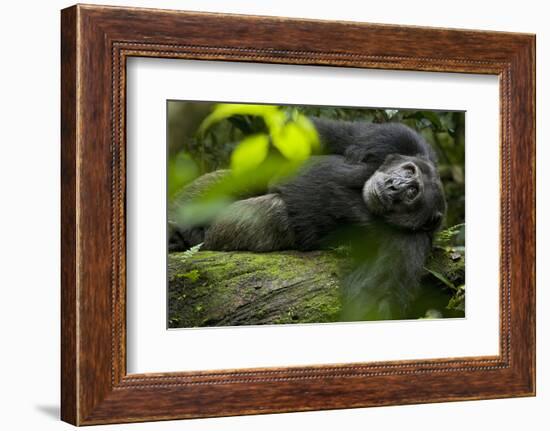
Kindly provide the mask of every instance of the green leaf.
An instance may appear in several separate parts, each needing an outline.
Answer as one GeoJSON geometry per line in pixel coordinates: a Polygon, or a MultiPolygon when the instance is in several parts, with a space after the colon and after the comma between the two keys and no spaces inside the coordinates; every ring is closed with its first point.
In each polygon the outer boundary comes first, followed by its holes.
{"type": "Polygon", "coordinates": [[[269,145],[269,139],[267,135],[261,134],[257,134],[248,137],[242,140],[234,150],[231,156],[231,169],[237,174],[250,171],[256,169],[265,159],[268,153],[269,145]]]}
{"type": "Polygon", "coordinates": [[[454,284],[443,275],[440,273],[436,271],[432,270],[428,268],[425,268],[426,270],[442,282],[447,286],[453,290],[455,290],[457,289],[454,284]]]}
{"type": "Polygon", "coordinates": [[[200,277],[200,272],[197,270],[195,269],[183,274],[181,274],[181,277],[189,279],[192,282],[196,282],[200,277]]]}
{"type": "Polygon", "coordinates": [[[309,141],[312,152],[320,152],[320,142],[317,130],[313,124],[310,119],[303,115],[297,115],[294,120],[296,124],[300,127],[302,131],[307,137],[309,141]]]}
{"type": "Polygon", "coordinates": [[[437,141],[439,144],[439,146],[447,151],[451,151],[454,145],[454,140],[451,135],[447,132],[439,132],[435,134],[437,141]]]}
{"type": "Polygon", "coordinates": [[[168,162],[168,196],[171,200],[177,192],[199,175],[199,170],[197,165],[191,157],[190,155],[180,151],[180,153],[170,158],[168,162]]]}
{"type": "Polygon", "coordinates": [[[446,307],[447,309],[465,311],[465,285],[461,285],[457,287],[457,291],[449,301],[446,307]]]}
{"type": "Polygon", "coordinates": [[[429,120],[434,126],[437,130],[441,130],[443,127],[441,121],[439,117],[436,112],[430,111],[420,111],[419,114],[420,116],[429,120]]]}
{"type": "Polygon", "coordinates": [[[399,111],[395,109],[386,109],[384,110],[388,119],[392,119],[399,111]]]}
{"type": "Polygon", "coordinates": [[[466,225],[462,223],[450,227],[441,231],[437,233],[434,242],[434,246],[445,247],[450,245],[451,241],[456,235],[460,233],[461,229],[466,225]]]}
{"type": "Polygon", "coordinates": [[[192,247],[183,253],[181,260],[183,262],[187,261],[189,259],[195,255],[199,251],[203,244],[204,243],[200,243],[192,247]]]}
{"type": "Polygon", "coordinates": [[[440,319],[443,317],[442,312],[436,309],[428,309],[423,317],[418,318],[421,319],[440,319]]]}
{"type": "Polygon", "coordinates": [[[284,126],[287,119],[284,111],[276,109],[270,110],[262,114],[264,120],[268,128],[270,136],[274,136],[280,133],[284,126]]]}
{"type": "Polygon", "coordinates": [[[198,131],[201,136],[214,124],[235,115],[246,115],[259,116],[263,117],[269,127],[268,120],[274,121],[274,118],[281,114],[276,106],[268,105],[233,104],[218,104],[209,116],[204,119],[198,131]]]}
{"type": "Polygon", "coordinates": [[[309,137],[307,132],[295,123],[293,122],[287,124],[281,129],[279,133],[272,135],[274,144],[284,157],[292,161],[302,161],[308,158],[311,154],[311,146],[309,137]]]}

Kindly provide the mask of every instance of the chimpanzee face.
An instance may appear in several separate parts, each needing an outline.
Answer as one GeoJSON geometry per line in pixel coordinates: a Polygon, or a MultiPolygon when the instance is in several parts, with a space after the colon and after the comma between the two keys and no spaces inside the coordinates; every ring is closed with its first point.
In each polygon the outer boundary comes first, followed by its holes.
{"type": "Polygon", "coordinates": [[[441,182],[437,171],[434,165],[424,158],[398,155],[389,155],[381,166],[366,182],[363,189],[363,197],[369,211],[395,226],[413,230],[435,231],[440,225],[446,210],[446,205],[441,182]]]}

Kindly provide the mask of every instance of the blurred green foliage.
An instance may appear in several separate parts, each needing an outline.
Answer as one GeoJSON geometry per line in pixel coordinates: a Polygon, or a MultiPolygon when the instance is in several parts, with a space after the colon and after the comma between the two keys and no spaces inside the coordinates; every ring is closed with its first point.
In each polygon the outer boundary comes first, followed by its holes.
{"type": "MultiPolygon", "coordinates": [[[[419,132],[435,150],[438,156],[440,176],[444,187],[448,208],[443,231],[439,232],[434,245],[434,253],[441,251],[444,256],[456,255],[456,268],[449,272],[447,262],[426,269],[431,277],[429,283],[439,286],[438,295],[447,292],[437,300],[447,305],[447,310],[442,312],[445,317],[464,315],[465,175],[465,113],[457,111],[437,111],[398,109],[260,105],[240,104],[217,104],[202,102],[168,101],[168,200],[174,199],[183,187],[198,176],[220,169],[231,169],[231,173],[213,187],[205,194],[184,207],[180,216],[189,222],[197,224],[206,222],[230,202],[249,192],[266,190],[268,183],[293,173],[309,156],[321,150],[317,134],[308,117],[312,116],[351,121],[357,120],[375,123],[396,122],[403,123],[419,132]]],[[[419,316],[424,316],[427,305],[431,299],[419,308],[419,316]]],[[[426,318],[437,317],[442,311],[426,313],[426,318]]],[[[429,295],[436,291],[428,289],[429,295]]]]}
{"type": "MultiPolygon", "coordinates": [[[[435,235],[433,246],[432,256],[425,269],[432,277],[432,281],[438,281],[440,286],[444,288],[450,297],[445,308],[454,312],[464,313],[465,309],[465,249],[464,245],[456,245],[455,238],[464,232],[465,224],[459,224],[440,231],[435,235]]],[[[456,315],[451,314],[452,317],[456,317],[456,315]]]]}
{"type": "Polygon", "coordinates": [[[213,105],[201,121],[194,123],[196,131],[177,131],[178,126],[177,117],[194,108],[194,104],[179,105],[178,102],[169,102],[169,139],[187,136],[188,138],[181,147],[175,142],[169,142],[168,181],[169,199],[174,199],[180,189],[195,177],[220,168],[230,168],[230,173],[211,187],[203,194],[181,208],[175,216],[187,225],[200,225],[206,223],[233,200],[267,190],[268,184],[281,180],[296,171],[312,154],[319,153],[320,147],[318,135],[311,121],[296,108],[282,109],[276,105],[221,104],[213,105]],[[186,169],[187,174],[182,174],[181,169],[186,169]]]}
{"type": "MultiPolygon", "coordinates": [[[[258,178],[258,169],[265,171],[266,176],[291,172],[306,158],[320,149],[314,128],[306,117],[312,116],[354,121],[358,120],[376,123],[393,122],[403,123],[419,132],[432,146],[438,155],[440,175],[444,186],[448,207],[445,227],[464,224],[465,192],[465,113],[458,111],[440,111],[298,106],[285,106],[168,101],[168,146],[169,150],[168,181],[169,196],[173,197],[178,190],[195,177],[214,170],[231,167],[240,174],[249,174],[256,170],[254,181],[265,182],[266,178],[258,178]]],[[[464,228],[455,237],[455,244],[464,244],[464,228]]]]}
{"type": "MultiPolygon", "coordinates": [[[[269,158],[270,143],[284,159],[292,163],[300,163],[306,160],[313,153],[318,151],[320,147],[318,136],[313,125],[309,119],[295,109],[291,111],[285,111],[276,106],[269,105],[217,104],[211,113],[202,123],[198,131],[199,137],[206,138],[209,133],[215,136],[215,132],[211,132],[212,126],[226,119],[245,119],[244,129],[249,131],[248,135],[242,138],[231,154],[230,165],[232,172],[238,175],[258,169],[263,162],[269,158]],[[251,122],[258,118],[262,119],[265,126],[255,130],[246,123],[246,118],[251,122]]],[[[242,120],[237,127],[243,128],[242,120]]]]}

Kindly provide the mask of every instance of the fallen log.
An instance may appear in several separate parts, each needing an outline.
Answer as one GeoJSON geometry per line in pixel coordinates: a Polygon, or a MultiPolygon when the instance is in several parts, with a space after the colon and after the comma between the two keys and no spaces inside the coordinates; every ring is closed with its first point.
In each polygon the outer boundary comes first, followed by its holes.
{"type": "MultiPolygon", "coordinates": [[[[324,251],[302,252],[293,251],[266,253],[198,251],[169,253],[168,259],[169,303],[169,328],[302,323],[322,323],[339,321],[341,307],[340,296],[340,280],[345,268],[346,259],[336,251],[324,251]]],[[[429,299],[416,306],[415,312],[420,316],[453,317],[464,315],[460,304],[453,310],[444,309],[452,298],[456,302],[463,301],[464,260],[462,254],[449,250],[435,250],[427,266],[432,268],[423,279],[423,285],[428,287],[423,297],[429,299]],[[455,288],[451,286],[461,286],[462,292],[455,288]]]]}

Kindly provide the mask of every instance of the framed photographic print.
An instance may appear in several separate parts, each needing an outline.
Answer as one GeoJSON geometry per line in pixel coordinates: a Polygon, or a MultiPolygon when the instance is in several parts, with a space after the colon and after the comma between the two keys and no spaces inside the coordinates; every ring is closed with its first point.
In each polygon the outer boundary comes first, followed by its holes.
{"type": "Polygon", "coordinates": [[[535,395],[535,39],[534,35],[79,5],[62,10],[62,420],[81,425],[527,396],[535,395]]]}

